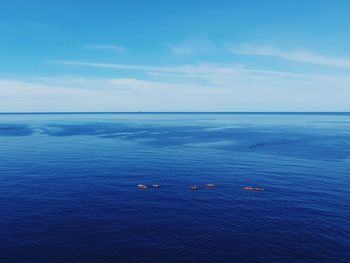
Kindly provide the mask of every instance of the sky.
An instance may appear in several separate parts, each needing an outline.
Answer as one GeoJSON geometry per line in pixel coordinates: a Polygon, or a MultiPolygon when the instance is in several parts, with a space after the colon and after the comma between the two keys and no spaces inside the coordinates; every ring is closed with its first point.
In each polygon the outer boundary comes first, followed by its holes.
{"type": "Polygon", "coordinates": [[[298,0],[241,0],[178,0],[174,1],[154,0],[94,0],[56,0],[0,0],[0,112],[43,112],[182,111],[350,111],[350,1],[298,0]]]}

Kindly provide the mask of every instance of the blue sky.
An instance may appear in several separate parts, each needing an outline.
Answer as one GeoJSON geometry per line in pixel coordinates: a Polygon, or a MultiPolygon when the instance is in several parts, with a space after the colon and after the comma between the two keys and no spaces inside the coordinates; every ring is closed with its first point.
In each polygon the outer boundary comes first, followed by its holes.
{"type": "Polygon", "coordinates": [[[0,112],[24,111],[238,111],[350,111],[350,5],[349,1],[296,0],[292,1],[231,1],[188,0],[168,1],[142,0],[114,1],[67,1],[1,0],[0,5],[0,112]]]}

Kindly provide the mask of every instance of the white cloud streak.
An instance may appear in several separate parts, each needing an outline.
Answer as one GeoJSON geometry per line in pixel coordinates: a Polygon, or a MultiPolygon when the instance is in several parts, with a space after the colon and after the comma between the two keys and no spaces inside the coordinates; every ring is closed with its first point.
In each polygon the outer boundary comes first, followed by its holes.
{"type": "Polygon", "coordinates": [[[303,49],[292,50],[288,51],[279,49],[275,47],[269,46],[261,46],[250,44],[246,44],[239,47],[234,48],[230,48],[229,51],[236,54],[256,56],[267,56],[274,57],[290,61],[293,61],[305,63],[321,65],[340,68],[350,68],[350,58],[343,58],[326,56],[314,53],[310,51],[303,49]]]}
{"type": "Polygon", "coordinates": [[[230,64],[198,64],[190,65],[192,64],[173,66],[160,66],[115,64],[101,63],[78,61],[62,61],[53,61],[56,63],[66,65],[87,67],[100,68],[106,68],[120,70],[126,70],[143,71],[153,76],[175,77],[180,78],[209,79],[233,79],[239,76],[248,76],[252,78],[273,78],[275,77],[291,79],[314,79],[337,78],[340,76],[332,75],[302,74],[270,70],[251,69],[245,68],[240,65],[230,64]]]}
{"type": "Polygon", "coordinates": [[[78,61],[60,60],[58,61],[53,61],[53,63],[66,65],[79,66],[87,67],[100,68],[122,69],[141,70],[161,70],[164,68],[160,67],[156,67],[144,66],[134,65],[114,64],[104,63],[92,62],[78,61]]]}

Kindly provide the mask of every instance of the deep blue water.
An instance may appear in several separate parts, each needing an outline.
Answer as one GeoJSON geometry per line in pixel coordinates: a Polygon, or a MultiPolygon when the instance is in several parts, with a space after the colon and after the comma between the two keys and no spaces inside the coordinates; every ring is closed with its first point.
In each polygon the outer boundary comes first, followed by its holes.
{"type": "Polygon", "coordinates": [[[344,114],[96,114],[0,114],[0,262],[218,262],[350,262],[350,114],[344,114]],[[137,183],[161,184],[160,189],[137,190],[137,183]],[[243,191],[244,186],[264,187],[264,192],[243,191]],[[214,183],[218,186],[211,190],[202,186],[207,183],[214,183]],[[193,192],[188,189],[196,183],[200,190],[193,192]]]}

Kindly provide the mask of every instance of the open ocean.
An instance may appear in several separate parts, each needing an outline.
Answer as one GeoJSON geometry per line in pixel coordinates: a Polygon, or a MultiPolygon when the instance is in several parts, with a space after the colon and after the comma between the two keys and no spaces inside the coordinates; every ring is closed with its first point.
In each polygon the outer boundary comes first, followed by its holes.
{"type": "Polygon", "coordinates": [[[126,114],[0,114],[0,262],[133,262],[137,263],[178,262],[350,262],[350,113],[320,114],[194,114],[190,113],[176,114],[126,114]],[[162,185],[159,189],[137,190],[138,183],[162,185]],[[245,186],[262,187],[266,190],[261,192],[243,190],[245,186]],[[217,184],[213,190],[203,186],[207,183],[217,184]],[[191,191],[190,186],[197,184],[199,191],[191,191]]]}

